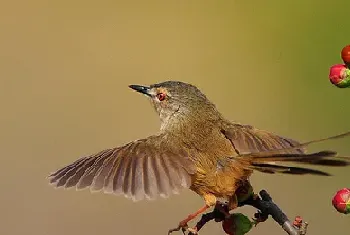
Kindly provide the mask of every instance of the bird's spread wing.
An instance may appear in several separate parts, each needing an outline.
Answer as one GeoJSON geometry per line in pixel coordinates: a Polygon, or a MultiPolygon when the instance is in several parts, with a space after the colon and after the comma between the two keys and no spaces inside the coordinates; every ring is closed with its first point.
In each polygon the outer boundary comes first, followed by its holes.
{"type": "Polygon", "coordinates": [[[89,187],[93,191],[104,191],[105,193],[122,194],[135,200],[150,199],[154,199],[158,195],[166,197],[173,193],[178,193],[181,188],[188,188],[191,184],[191,174],[195,173],[195,166],[188,153],[183,149],[175,148],[165,134],[161,134],[132,142],[120,147],[105,150],[91,156],[81,158],[74,162],[53,173],[49,177],[51,183],[58,187],[63,187],[67,188],[74,187],[78,189],[83,189],[89,187]]]}
{"type": "Polygon", "coordinates": [[[304,148],[310,144],[328,140],[342,138],[350,135],[350,132],[335,136],[329,137],[324,139],[316,140],[304,143],[300,143],[294,140],[279,136],[269,132],[257,129],[247,125],[235,124],[232,127],[222,131],[226,138],[229,139],[237,154],[238,155],[231,158],[238,161],[248,168],[267,173],[307,174],[322,175],[329,175],[328,173],[307,168],[293,167],[277,165],[271,162],[292,162],[301,164],[305,164],[329,166],[346,166],[350,165],[350,159],[345,157],[337,157],[337,153],[333,151],[324,151],[308,154],[305,153],[304,148]]]}
{"type": "Polygon", "coordinates": [[[260,130],[248,125],[234,124],[229,128],[222,131],[226,138],[230,140],[232,144],[235,149],[237,154],[247,154],[256,153],[274,150],[279,149],[287,149],[284,151],[279,152],[281,153],[303,153],[304,151],[302,148],[290,149],[287,148],[296,147],[300,145],[300,143],[294,140],[277,135],[266,131],[260,130]]]}

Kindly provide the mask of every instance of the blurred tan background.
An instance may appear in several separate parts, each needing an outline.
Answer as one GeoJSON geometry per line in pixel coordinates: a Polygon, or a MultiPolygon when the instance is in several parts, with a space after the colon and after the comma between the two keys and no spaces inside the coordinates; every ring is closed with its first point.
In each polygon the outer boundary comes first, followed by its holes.
{"type": "MultiPolygon", "coordinates": [[[[83,156],[107,148],[123,144],[133,139],[145,137],[157,131],[159,127],[158,118],[145,98],[131,91],[127,86],[131,84],[148,84],[170,79],[190,82],[201,88],[227,118],[252,125],[303,141],[340,133],[350,129],[349,112],[350,89],[336,89],[328,80],[329,66],[340,62],[340,49],[350,43],[349,0],[317,1],[306,0],[288,1],[271,0],[259,1],[107,1],[2,1],[0,11],[0,145],[1,166],[0,177],[0,235],[31,235],[164,234],[182,218],[202,205],[202,199],[188,190],[167,200],[134,203],[122,197],[71,190],[56,190],[48,184],[46,177],[51,172],[83,156]]],[[[349,186],[349,169],[333,168],[329,171],[336,176],[330,178],[290,176],[273,176],[256,173],[252,179],[257,191],[265,187],[291,218],[300,214],[310,223],[308,235],[342,234],[349,228],[350,217],[339,214],[331,206],[331,198],[338,189],[349,186]]],[[[311,150],[326,148],[337,150],[343,155],[350,154],[350,138],[312,146],[311,150]]],[[[283,234],[281,228],[271,220],[252,230],[251,234],[283,234]]],[[[200,234],[223,234],[220,225],[213,222],[204,228],[200,234]]],[[[239,210],[253,215],[256,210],[245,208],[239,210]]]]}

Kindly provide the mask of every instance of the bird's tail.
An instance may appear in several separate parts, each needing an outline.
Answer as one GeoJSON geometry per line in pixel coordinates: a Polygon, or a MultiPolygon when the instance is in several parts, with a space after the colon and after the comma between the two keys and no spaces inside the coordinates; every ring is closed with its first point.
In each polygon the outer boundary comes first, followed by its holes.
{"type": "Polygon", "coordinates": [[[323,151],[312,153],[286,153],[286,151],[303,148],[311,144],[320,142],[342,138],[350,135],[350,131],[342,134],[322,139],[316,140],[311,141],[299,144],[293,147],[288,148],[276,149],[275,150],[258,152],[241,154],[232,158],[240,163],[247,168],[270,174],[278,173],[291,174],[296,174],[300,175],[307,174],[329,176],[330,174],[326,172],[318,170],[308,168],[287,166],[281,165],[277,165],[276,162],[285,163],[290,163],[305,164],[317,166],[325,166],[342,167],[350,165],[350,158],[337,156],[337,152],[333,151],[323,151]]]}

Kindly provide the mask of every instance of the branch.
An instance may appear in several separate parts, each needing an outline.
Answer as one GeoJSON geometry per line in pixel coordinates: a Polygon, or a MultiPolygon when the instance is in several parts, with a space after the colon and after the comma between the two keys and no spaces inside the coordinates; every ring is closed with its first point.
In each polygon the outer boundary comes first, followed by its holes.
{"type": "MultiPolygon", "coordinates": [[[[264,190],[260,191],[260,197],[257,195],[252,196],[243,202],[238,205],[240,206],[249,205],[254,207],[259,210],[255,215],[255,224],[266,221],[270,215],[284,230],[287,234],[292,235],[305,235],[306,233],[308,224],[302,222],[301,217],[297,216],[294,222],[292,223],[279,207],[273,202],[271,196],[264,190]]],[[[203,214],[201,220],[197,223],[196,228],[198,232],[208,221],[215,220],[215,222],[224,222],[230,218],[225,219],[225,215],[222,211],[224,210],[228,212],[228,207],[224,204],[217,204],[213,211],[209,213],[203,214]]],[[[194,235],[190,231],[189,235],[194,235]]]]}

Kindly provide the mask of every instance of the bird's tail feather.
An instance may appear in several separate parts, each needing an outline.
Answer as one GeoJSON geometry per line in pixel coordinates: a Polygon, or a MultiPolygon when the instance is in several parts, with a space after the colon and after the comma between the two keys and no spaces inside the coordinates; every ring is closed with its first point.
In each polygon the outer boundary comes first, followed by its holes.
{"type": "Polygon", "coordinates": [[[290,153],[282,154],[273,154],[260,157],[258,156],[254,156],[243,158],[247,161],[254,163],[279,162],[292,162],[302,164],[322,165],[327,166],[346,166],[350,164],[350,158],[346,157],[341,157],[337,156],[337,152],[333,151],[321,151],[313,153],[289,154],[290,153]]]}
{"type": "Polygon", "coordinates": [[[342,167],[350,165],[350,158],[337,156],[337,152],[333,151],[323,151],[312,153],[299,153],[291,154],[285,152],[295,149],[299,149],[307,146],[311,144],[325,141],[330,140],[339,139],[350,135],[350,131],[342,134],[321,139],[311,141],[299,144],[294,147],[278,149],[268,151],[264,151],[251,153],[246,153],[233,157],[234,160],[241,162],[244,167],[266,173],[273,173],[296,174],[300,175],[309,174],[326,176],[331,175],[325,172],[308,168],[295,167],[279,165],[276,165],[275,162],[287,163],[305,164],[319,166],[325,166],[342,167]]]}
{"type": "Polygon", "coordinates": [[[295,167],[276,165],[274,164],[258,163],[252,165],[252,169],[256,170],[260,172],[272,174],[279,173],[285,174],[302,175],[310,174],[313,175],[326,176],[330,176],[330,174],[326,172],[318,170],[316,170],[308,168],[295,167]]]}
{"type": "Polygon", "coordinates": [[[336,157],[337,153],[333,151],[321,151],[316,153],[304,154],[274,154],[263,156],[264,157],[253,156],[236,159],[240,162],[247,168],[270,174],[274,173],[295,174],[301,175],[308,174],[326,176],[330,176],[327,172],[306,168],[288,166],[276,165],[275,162],[287,163],[305,164],[321,166],[326,166],[341,167],[350,165],[350,158],[346,157],[336,157]]]}
{"type": "Polygon", "coordinates": [[[323,166],[336,166],[341,167],[350,165],[350,158],[336,156],[337,153],[332,151],[323,151],[309,154],[280,154],[261,157],[253,157],[248,160],[251,169],[266,173],[276,173],[293,174],[300,175],[309,174],[314,175],[329,176],[330,174],[326,172],[318,170],[307,168],[296,167],[288,166],[284,166],[272,164],[269,162],[289,162],[293,163],[314,165],[323,166]]]}

